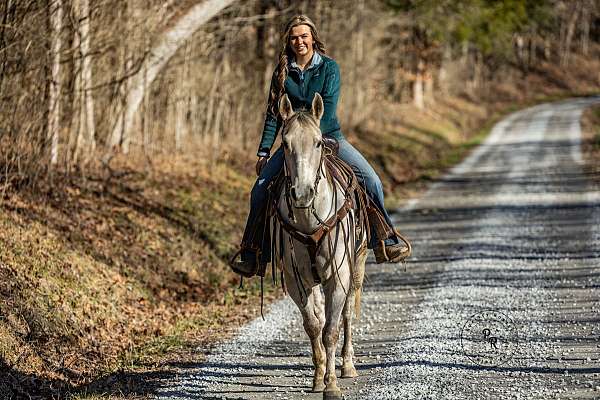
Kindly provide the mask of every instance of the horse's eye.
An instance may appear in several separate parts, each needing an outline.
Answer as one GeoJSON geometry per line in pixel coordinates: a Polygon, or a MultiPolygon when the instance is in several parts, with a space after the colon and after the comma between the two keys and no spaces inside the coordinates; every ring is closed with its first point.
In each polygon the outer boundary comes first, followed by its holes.
{"type": "Polygon", "coordinates": [[[290,150],[290,146],[288,142],[284,142],[284,145],[285,149],[290,150]]]}
{"type": "Polygon", "coordinates": [[[320,148],[322,145],[322,141],[318,141],[316,145],[316,148],[320,148]]]}

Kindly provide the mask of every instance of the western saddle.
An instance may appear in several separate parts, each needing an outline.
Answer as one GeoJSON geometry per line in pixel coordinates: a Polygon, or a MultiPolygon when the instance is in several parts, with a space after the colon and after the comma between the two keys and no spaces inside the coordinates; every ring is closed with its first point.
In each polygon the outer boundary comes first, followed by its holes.
{"type": "Polygon", "coordinates": [[[235,271],[246,277],[258,275],[264,278],[267,264],[270,260],[275,278],[275,265],[281,266],[282,254],[277,251],[277,242],[282,243],[282,229],[295,239],[307,247],[311,261],[313,277],[316,282],[320,281],[314,266],[317,252],[327,236],[347,215],[353,209],[356,222],[354,226],[357,231],[356,237],[361,237],[365,233],[369,244],[373,233],[379,239],[374,249],[376,263],[387,262],[399,262],[407,258],[412,252],[411,244],[391,226],[387,223],[380,210],[375,206],[359,183],[351,167],[338,156],[339,144],[335,139],[323,138],[324,148],[322,162],[327,172],[327,179],[334,181],[343,189],[345,200],[336,213],[324,221],[320,221],[320,227],[311,233],[298,232],[287,220],[295,220],[288,193],[290,182],[283,169],[269,185],[269,201],[261,208],[260,221],[255,228],[252,237],[243,242],[241,248],[232,258],[230,264],[235,271]],[[234,260],[246,248],[256,254],[255,271],[238,271],[234,266],[234,260]],[[285,194],[289,212],[286,218],[280,214],[277,202],[283,190],[285,194]],[[404,244],[385,247],[385,240],[396,235],[404,244]],[[262,257],[265,249],[270,250],[270,256],[262,257]],[[271,224],[271,217],[278,224],[271,224]]]}

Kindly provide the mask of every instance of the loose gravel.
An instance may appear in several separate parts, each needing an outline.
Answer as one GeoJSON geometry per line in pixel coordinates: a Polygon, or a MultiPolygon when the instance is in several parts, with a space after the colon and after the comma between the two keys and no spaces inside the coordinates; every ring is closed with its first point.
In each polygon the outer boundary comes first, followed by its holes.
{"type": "MultiPolygon", "coordinates": [[[[395,215],[399,228],[412,239],[415,253],[406,266],[368,264],[361,320],[356,323],[354,340],[358,378],[338,381],[347,399],[600,399],[600,190],[582,173],[579,122],[582,110],[600,98],[592,98],[546,104],[514,113],[496,125],[486,142],[421,196],[395,215]]],[[[164,381],[157,399],[322,399],[322,394],[309,392],[312,378],[310,347],[297,310],[288,298],[273,304],[264,321],[259,318],[241,329],[234,339],[214,347],[203,363],[180,371],[177,377],[164,381]]]]}

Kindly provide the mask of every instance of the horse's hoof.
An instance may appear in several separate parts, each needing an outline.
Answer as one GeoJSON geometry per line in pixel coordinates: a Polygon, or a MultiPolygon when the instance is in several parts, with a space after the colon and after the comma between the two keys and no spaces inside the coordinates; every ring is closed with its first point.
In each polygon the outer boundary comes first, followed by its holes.
{"type": "Polygon", "coordinates": [[[339,390],[331,390],[327,391],[323,391],[323,400],[343,400],[344,398],[341,391],[339,390]]]}
{"type": "Polygon", "coordinates": [[[354,378],[358,376],[356,369],[352,366],[353,367],[342,367],[341,372],[341,378],[354,378]]]}
{"type": "Polygon", "coordinates": [[[318,382],[320,383],[313,383],[312,392],[315,393],[323,392],[324,391],[326,386],[325,385],[323,382],[318,382]]]}

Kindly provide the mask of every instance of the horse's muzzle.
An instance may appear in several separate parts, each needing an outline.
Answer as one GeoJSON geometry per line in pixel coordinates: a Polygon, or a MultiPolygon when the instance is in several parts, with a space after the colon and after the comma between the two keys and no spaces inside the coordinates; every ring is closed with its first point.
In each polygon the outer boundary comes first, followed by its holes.
{"type": "Polygon", "coordinates": [[[313,187],[309,187],[302,191],[298,190],[296,186],[292,186],[290,189],[290,195],[293,201],[294,208],[307,208],[311,206],[314,200],[315,196],[315,190],[313,187]]]}

